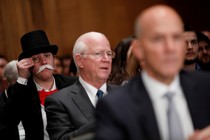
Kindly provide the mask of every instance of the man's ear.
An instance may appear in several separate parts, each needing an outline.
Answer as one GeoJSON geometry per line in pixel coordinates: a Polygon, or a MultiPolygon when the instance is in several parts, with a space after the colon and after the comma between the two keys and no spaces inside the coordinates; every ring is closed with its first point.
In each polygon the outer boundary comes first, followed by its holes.
{"type": "Polygon", "coordinates": [[[132,46],[132,52],[136,58],[140,61],[143,59],[143,52],[141,47],[140,44],[139,40],[134,40],[132,44],[133,48],[132,46]]]}
{"type": "Polygon", "coordinates": [[[79,54],[75,56],[75,63],[77,64],[78,68],[83,68],[83,62],[84,62],[81,55],[80,56],[79,54]]]}

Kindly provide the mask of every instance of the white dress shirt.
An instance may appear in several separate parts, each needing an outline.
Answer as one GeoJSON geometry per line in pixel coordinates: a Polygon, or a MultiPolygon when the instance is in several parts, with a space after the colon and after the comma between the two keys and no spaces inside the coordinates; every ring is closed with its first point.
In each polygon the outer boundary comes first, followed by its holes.
{"type": "Polygon", "coordinates": [[[162,140],[168,140],[169,135],[168,133],[167,114],[168,103],[166,98],[163,96],[167,93],[170,92],[174,94],[173,98],[177,112],[179,116],[182,126],[184,137],[186,140],[193,132],[193,126],[192,121],[187,104],[186,100],[183,93],[180,83],[180,80],[178,74],[175,78],[171,83],[170,85],[167,85],[155,79],[150,76],[144,71],[142,73],[142,79],[145,86],[151,99],[152,103],[155,113],[158,126],[160,134],[162,140]]]}
{"type": "MultiPolygon", "coordinates": [[[[98,100],[98,96],[96,95],[98,90],[98,89],[89,84],[82,79],[83,78],[79,76],[79,80],[82,85],[84,88],[90,100],[94,107],[96,107],[96,104],[98,100]]],[[[108,94],[107,93],[107,85],[105,82],[100,88],[100,90],[104,92],[104,95],[108,94]]]]}
{"type": "MultiPolygon", "coordinates": [[[[45,108],[42,104],[40,104],[41,106],[41,110],[43,122],[44,128],[44,140],[50,140],[48,133],[46,130],[47,123],[47,119],[46,115],[45,108]]],[[[39,84],[35,82],[35,79],[34,82],[35,84],[38,92],[39,91],[45,90],[47,92],[52,91],[56,89],[55,78],[54,81],[52,88],[49,90],[50,89],[45,89],[38,85],[39,84]]]]}

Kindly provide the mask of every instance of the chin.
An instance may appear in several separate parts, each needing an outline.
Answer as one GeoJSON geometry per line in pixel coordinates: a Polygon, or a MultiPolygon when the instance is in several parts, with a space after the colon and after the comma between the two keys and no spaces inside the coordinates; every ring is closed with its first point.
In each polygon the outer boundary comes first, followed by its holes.
{"type": "Polygon", "coordinates": [[[109,75],[105,74],[107,75],[101,75],[99,76],[101,80],[107,80],[109,75]]]}
{"type": "Polygon", "coordinates": [[[167,75],[172,75],[170,76],[178,74],[181,69],[181,67],[179,68],[171,67],[169,68],[165,68],[167,69],[163,70],[166,76],[167,75]]]}
{"type": "Polygon", "coordinates": [[[41,77],[39,78],[47,80],[50,79],[53,75],[53,73],[51,72],[41,72],[38,77],[41,77]]]}

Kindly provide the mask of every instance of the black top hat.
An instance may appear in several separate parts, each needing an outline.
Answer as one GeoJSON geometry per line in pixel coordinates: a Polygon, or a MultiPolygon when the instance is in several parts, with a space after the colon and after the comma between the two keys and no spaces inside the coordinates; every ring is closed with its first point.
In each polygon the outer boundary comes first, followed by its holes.
{"type": "Polygon", "coordinates": [[[50,52],[54,55],[57,54],[58,50],[58,49],[57,45],[50,45],[50,44],[48,40],[47,36],[45,32],[41,30],[34,30],[36,31],[29,32],[25,34],[21,37],[22,53],[20,54],[18,59],[19,61],[25,58],[31,57],[33,55],[40,53],[50,52]]]}

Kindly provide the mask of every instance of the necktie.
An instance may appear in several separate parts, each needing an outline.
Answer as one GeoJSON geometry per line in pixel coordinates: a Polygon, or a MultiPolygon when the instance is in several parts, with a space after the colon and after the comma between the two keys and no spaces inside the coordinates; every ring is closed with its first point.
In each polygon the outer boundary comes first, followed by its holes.
{"type": "Polygon", "coordinates": [[[174,94],[172,93],[168,93],[165,95],[168,101],[168,108],[167,112],[168,122],[169,138],[169,140],[184,140],[184,137],[182,128],[179,116],[178,115],[176,109],[174,105],[173,98],[174,94]]]}
{"type": "Polygon", "coordinates": [[[43,106],[44,104],[45,98],[53,93],[57,91],[57,89],[47,92],[43,89],[44,90],[39,91],[39,94],[40,102],[43,106]]]}
{"type": "Polygon", "coordinates": [[[104,93],[103,92],[102,90],[98,90],[96,96],[97,94],[98,99],[102,98],[104,93]]]}

